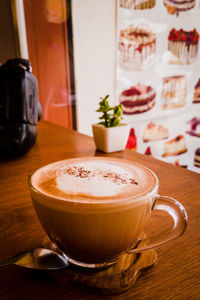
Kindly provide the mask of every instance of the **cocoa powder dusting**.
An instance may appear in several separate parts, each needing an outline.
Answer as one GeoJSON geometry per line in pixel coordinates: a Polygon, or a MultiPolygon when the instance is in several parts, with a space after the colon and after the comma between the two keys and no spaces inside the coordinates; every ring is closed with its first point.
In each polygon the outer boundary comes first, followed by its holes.
{"type": "Polygon", "coordinates": [[[132,178],[126,177],[126,178],[119,176],[121,175],[114,172],[109,172],[98,170],[98,172],[96,173],[84,168],[84,167],[73,166],[65,169],[65,173],[72,176],[76,177],[85,178],[85,179],[88,178],[88,179],[95,176],[99,176],[102,178],[107,179],[112,182],[118,184],[139,184],[132,178]]]}
{"type": "Polygon", "coordinates": [[[72,166],[74,167],[72,167],[65,169],[65,173],[66,173],[72,176],[83,178],[88,178],[91,172],[90,170],[87,170],[82,167],[72,166]]]}

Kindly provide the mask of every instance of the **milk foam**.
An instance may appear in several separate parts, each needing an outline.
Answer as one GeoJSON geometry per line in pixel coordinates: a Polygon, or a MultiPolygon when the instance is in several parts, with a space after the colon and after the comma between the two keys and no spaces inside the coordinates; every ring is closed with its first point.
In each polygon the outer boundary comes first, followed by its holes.
{"type": "Polygon", "coordinates": [[[95,157],[93,158],[83,158],[60,161],[43,167],[37,170],[32,177],[32,185],[39,191],[48,195],[61,199],[73,200],[75,195],[76,201],[92,201],[92,199],[100,200],[107,199],[114,200],[143,195],[153,190],[156,184],[156,179],[150,170],[136,163],[120,159],[95,157]]]}
{"type": "Polygon", "coordinates": [[[107,196],[113,196],[120,193],[127,185],[134,184],[138,184],[133,178],[133,174],[125,170],[124,168],[98,161],[94,162],[88,161],[89,162],[80,163],[69,165],[63,168],[57,172],[57,176],[56,180],[58,189],[68,194],[82,194],[99,197],[107,196]]]}

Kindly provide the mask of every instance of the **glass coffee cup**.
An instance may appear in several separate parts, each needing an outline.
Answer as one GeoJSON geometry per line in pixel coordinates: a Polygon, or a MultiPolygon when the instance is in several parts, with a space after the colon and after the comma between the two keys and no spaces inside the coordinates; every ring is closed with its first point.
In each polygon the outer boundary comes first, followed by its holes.
{"type": "Polygon", "coordinates": [[[183,206],[175,199],[165,196],[159,196],[158,191],[159,183],[156,175],[148,168],[136,162],[122,159],[102,157],[82,157],[84,158],[71,159],[55,162],[38,169],[29,178],[29,188],[36,213],[44,229],[51,240],[66,256],[70,262],[78,266],[94,268],[109,265],[115,262],[122,253],[137,253],[162,246],[183,234],[187,226],[187,214],[183,206]],[[171,216],[174,222],[173,227],[165,231],[149,237],[140,243],[139,237],[150,217],[154,211],[165,211],[171,216]]]}

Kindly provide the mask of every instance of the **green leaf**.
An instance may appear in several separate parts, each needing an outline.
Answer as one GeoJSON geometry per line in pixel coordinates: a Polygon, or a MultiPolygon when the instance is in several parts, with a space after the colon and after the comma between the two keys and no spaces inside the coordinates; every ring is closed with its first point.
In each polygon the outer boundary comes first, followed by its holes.
{"type": "Polygon", "coordinates": [[[121,120],[122,119],[123,119],[122,115],[123,113],[122,106],[123,108],[122,104],[116,105],[118,106],[110,107],[108,100],[109,96],[110,95],[106,95],[103,99],[103,97],[100,97],[99,108],[95,111],[103,114],[98,118],[101,120],[105,120],[99,123],[105,126],[106,127],[113,127],[118,126],[121,120]],[[109,113],[110,112],[112,113],[109,113]]]}

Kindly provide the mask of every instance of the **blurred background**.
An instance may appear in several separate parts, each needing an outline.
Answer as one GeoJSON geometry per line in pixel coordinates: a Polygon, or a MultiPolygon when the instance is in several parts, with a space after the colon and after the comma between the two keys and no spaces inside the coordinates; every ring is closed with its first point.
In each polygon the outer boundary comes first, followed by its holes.
{"type": "Polygon", "coordinates": [[[110,94],[110,104],[114,105],[120,103],[120,95],[131,87],[138,84],[152,88],[155,92],[155,105],[151,110],[138,114],[124,115],[125,122],[131,125],[130,135],[127,148],[147,154],[176,165],[185,167],[200,173],[200,168],[194,165],[195,152],[200,146],[199,135],[188,134],[193,126],[198,134],[200,130],[200,103],[193,105],[192,100],[196,84],[200,76],[199,55],[195,63],[184,66],[178,65],[171,65],[167,62],[168,52],[168,39],[169,33],[174,27],[178,30],[182,28],[187,31],[195,29],[200,33],[199,17],[200,13],[199,0],[192,1],[195,6],[178,14],[167,8],[164,1],[153,1],[154,5],[150,6],[146,9],[134,9],[125,6],[126,1],[106,0],[0,0],[0,63],[5,63],[8,59],[19,57],[30,59],[32,70],[38,81],[39,89],[39,97],[43,110],[42,119],[46,120],[65,127],[77,130],[82,133],[92,135],[91,124],[98,122],[98,115],[96,111],[100,97],[110,94]],[[156,37],[156,57],[153,65],[148,68],[140,70],[125,70],[119,63],[120,54],[119,41],[121,31],[131,25],[138,26],[141,22],[151,29],[156,37]],[[165,80],[175,76],[185,79],[186,85],[184,89],[186,94],[184,107],[167,110],[162,109],[162,95],[165,80]],[[164,140],[150,140],[146,143],[143,138],[145,129],[150,128],[152,123],[161,129],[163,127],[168,130],[167,141],[177,143],[176,138],[183,135],[185,151],[177,155],[162,156],[167,146],[164,140]]]}

